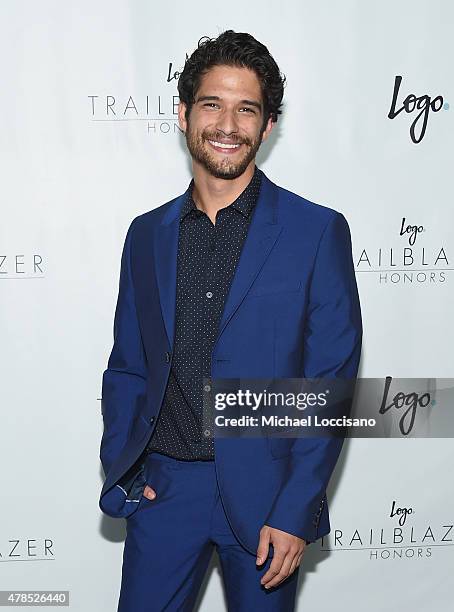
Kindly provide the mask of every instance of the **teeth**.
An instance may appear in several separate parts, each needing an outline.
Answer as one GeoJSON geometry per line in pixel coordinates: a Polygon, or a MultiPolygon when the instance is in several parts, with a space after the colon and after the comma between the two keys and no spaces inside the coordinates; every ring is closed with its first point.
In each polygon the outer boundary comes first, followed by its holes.
{"type": "Polygon", "coordinates": [[[210,143],[214,146],[222,148],[237,148],[241,145],[239,144],[231,144],[221,143],[214,141],[209,140],[210,143]]]}

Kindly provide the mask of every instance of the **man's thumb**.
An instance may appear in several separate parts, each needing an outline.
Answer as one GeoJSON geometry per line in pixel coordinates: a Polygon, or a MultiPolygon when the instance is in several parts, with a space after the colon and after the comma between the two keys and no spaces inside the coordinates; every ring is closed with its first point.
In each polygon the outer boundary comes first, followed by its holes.
{"type": "Polygon", "coordinates": [[[270,531],[262,529],[260,532],[260,537],[256,555],[256,564],[259,565],[263,564],[268,556],[269,549],[270,531]]]}
{"type": "Polygon", "coordinates": [[[146,485],[143,493],[146,497],[150,499],[154,499],[156,496],[156,492],[150,486],[146,485]]]}

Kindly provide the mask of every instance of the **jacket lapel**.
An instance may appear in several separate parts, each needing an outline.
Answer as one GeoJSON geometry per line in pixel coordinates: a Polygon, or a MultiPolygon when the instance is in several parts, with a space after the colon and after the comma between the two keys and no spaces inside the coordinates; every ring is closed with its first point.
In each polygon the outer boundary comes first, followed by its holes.
{"type": "MultiPolygon", "coordinates": [[[[217,342],[228,322],[240,304],[263,265],[276,242],[283,227],[277,222],[277,211],[278,193],[277,186],[268,179],[261,170],[261,186],[256,206],[241,253],[228,295],[227,295],[218,331],[217,342]]],[[[174,340],[177,272],[177,260],[180,212],[189,190],[189,186],[185,193],[177,198],[162,219],[156,229],[154,258],[160,299],[164,321],[170,345],[173,349],[174,340]]]]}

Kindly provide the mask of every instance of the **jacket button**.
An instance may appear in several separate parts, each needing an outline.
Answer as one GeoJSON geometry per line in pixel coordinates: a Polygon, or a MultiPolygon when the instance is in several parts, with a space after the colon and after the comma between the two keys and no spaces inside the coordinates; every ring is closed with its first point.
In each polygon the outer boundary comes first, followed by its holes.
{"type": "Polygon", "coordinates": [[[166,363],[169,363],[170,361],[170,352],[166,351],[165,355],[165,359],[166,363]]]}
{"type": "Polygon", "coordinates": [[[155,417],[153,416],[151,417],[150,418],[150,423],[151,425],[154,421],[155,417]]]}

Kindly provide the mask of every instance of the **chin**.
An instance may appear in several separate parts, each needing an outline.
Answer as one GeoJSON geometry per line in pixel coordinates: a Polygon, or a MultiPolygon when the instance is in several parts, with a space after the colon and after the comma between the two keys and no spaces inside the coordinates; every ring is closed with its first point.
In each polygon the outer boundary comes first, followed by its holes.
{"type": "Polygon", "coordinates": [[[213,160],[209,160],[205,165],[205,167],[211,174],[217,178],[232,179],[238,178],[240,176],[244,173],[247,167],[248,166],[243,164],[245,163],[239,162],[234,165],[231,164],[226,166],[225,165],[213,163],[213,160]]]}
{"type": "Polygon", "coordinates": [[[237,178],[243,174],[244,170],[239,169],[235,168],[231,169],[227,168],[217,168],[209,167],[208,170],[214,177],[219,178],[230,180],[237,178]]]}

